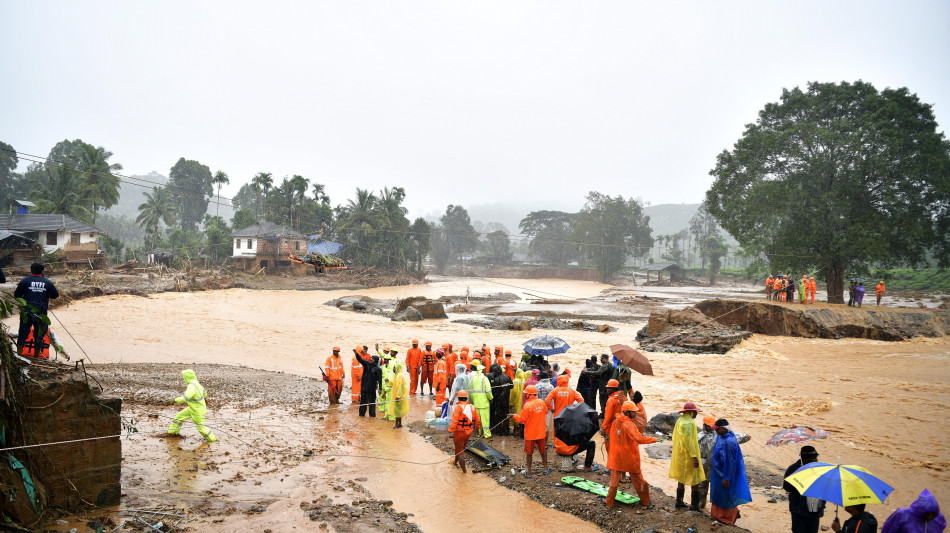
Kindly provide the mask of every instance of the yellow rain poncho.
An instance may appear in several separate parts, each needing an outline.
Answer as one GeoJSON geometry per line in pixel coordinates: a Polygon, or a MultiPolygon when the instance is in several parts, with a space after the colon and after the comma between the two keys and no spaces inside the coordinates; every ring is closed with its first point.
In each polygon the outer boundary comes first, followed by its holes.
{"type": "Polygon", "coordinates": [[[207,409],[205,398],[207,398],[205,390],[197,380],[195,372],[190,369],[182,370],[182,376],[187,388],[183,395],[175,398],[175,403],[188,403],[186,407],[177,414],[168,429],[167,434],[178,435],[185,420],[190,418],[194,423],[199,433],[209,442],[213,442],[217,440],[208,427],[203,424],[207,409]]]}
{"type": "Polygon", "coordinates": [[[383,380],[382,389],[379,400],[383,418],[387,420],[395,420],[393,413],[394,409],[392,401],[392,386],[394,377],[394,373],[393,369],[394,361],[387,358],[388,364],[381,367],[383,380]]]}
{"type": "Polygon", "coordinates": [[[669,477],[684,485],[693,486],[705,480],[704,470],[702,464],[698,439],[697,427],[693,418],[685,414],[678,419],[674,428],[672,438],[673,444],[669,477]],[[694,457],[699,465],[694,467],[694,457]]]}
{"type": "Polygon", "coordinates": [[[392,412],[395,418],[402,418],[408,414],[409,406],[408,402],[409,392],[409,378],[403,367],[403,363],[396,362],[393,369],[394,373],[392,384],[392,399],[394,400],[392,412]]]}
{"type": "Polygon", "coordinates": [[[525,379],[523,370],[519,369],[515,373],[515,377],[513,381],[513,386],[509,395],[509,413],[520,413],[522,407],[522,396],[525,379]]]}

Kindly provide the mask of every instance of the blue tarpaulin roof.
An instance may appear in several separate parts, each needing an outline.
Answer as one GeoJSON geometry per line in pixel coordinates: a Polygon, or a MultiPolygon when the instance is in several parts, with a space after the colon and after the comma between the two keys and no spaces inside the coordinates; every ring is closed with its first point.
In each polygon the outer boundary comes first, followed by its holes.
{"type": "Polygon", "coordinates": [[[315,235],[310,238],[307,248],[307,253],[318,253],[326,255],[336,255],[344,248],[343,244],[331,241],[321,239],[313,240],[318,237],[315,235]]]}

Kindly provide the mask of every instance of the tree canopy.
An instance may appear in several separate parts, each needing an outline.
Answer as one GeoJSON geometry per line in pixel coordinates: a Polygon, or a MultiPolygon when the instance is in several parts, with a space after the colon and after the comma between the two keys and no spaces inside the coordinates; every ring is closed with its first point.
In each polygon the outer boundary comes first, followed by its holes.
{"type": "Polygon", "coordinates": [[[950,263],[950,145],[938,128],[932,110],[907,88],[878,90],[867,82],[811,83],[804,89],[783,90],[780,102],[767,104],[733,147],[721,153],[711,174],[716,179],[705,197],[708,209],[745,250],[765,256],[772,271],[821,272],[827,282],[828,302],[842,302],[845,274],[867,272],[872,265],[885,267],[899,264],[920,265],[932,254],[943,267],[950,263]]]}
{"type": "Polygon", "coordinates": [[[542,210],[532,212],[520,221],[519,226],[520,231],[530,238],[529,251],[539,257],[552,266],[565,266],[570,262],[576,260],[578,256],[578,247],[572,242],[574,214],[559,211],[542,210]]]}
{"type": "Polygon", "coordinates": [[[649,225],[649,216],[643,215],[643,204],[634,198],[625,199],[621,196],[613,197],[596,192],[590,192],[587,197],[585,207],[574,217],[575,223],[574,232],[575,240],[581,244],[580,249],[587,259],[596,266],[603,281],[607,281],[622,268],[628,257],[640,257],[648,253],[653,245],[652,230],[649,225]]]}
{"type": "Polygon", "coordinates": [[[194,232],[206,213],[208,205],[208,198],[213,195],[213,178],[209,167],[193,160],[186,160],[182,156],[170,170],[168,187],[173,194],[174,200],[178,206],[181,228],[194,232]]]}

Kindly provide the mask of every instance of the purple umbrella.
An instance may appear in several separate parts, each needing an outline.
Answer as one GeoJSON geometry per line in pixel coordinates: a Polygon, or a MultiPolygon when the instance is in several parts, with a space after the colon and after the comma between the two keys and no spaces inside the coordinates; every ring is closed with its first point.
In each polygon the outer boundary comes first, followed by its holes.
{"type": "Polygon", "coordinates": [[[831,435],[829,431],[802,426],[793,426],[793,427],[781,430],[773,435],[766,443],[766,446],[779,446],[794,443],[804,442],[809,440],[825,438],[831,435]]]}

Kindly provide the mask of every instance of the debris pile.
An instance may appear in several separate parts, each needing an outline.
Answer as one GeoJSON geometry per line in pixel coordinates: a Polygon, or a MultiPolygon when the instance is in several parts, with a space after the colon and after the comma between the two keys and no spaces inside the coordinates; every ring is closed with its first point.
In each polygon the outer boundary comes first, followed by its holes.
{"type": "Polygon", "coordinates": [[[734,326],[724,326],[712,320],[694,307],[681,310],[662,310],[651,313],[648,324],[637,333],[637,339],[643,351],[660,351],[676,353],[710,353],[723,354],[753,334],[734,326]]]}

